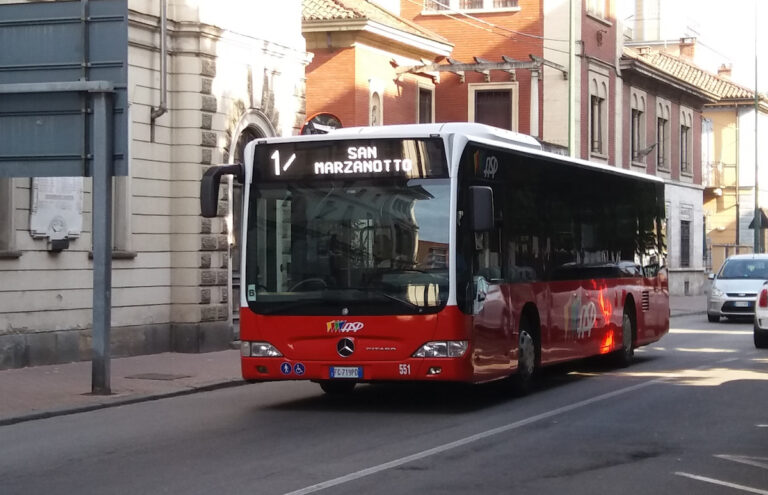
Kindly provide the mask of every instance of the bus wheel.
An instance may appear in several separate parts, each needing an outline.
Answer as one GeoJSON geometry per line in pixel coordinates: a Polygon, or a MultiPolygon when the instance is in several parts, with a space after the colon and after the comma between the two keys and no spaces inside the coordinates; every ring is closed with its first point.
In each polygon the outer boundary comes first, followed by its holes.
{"type": "Polygon", "coordinates": [[[351,394],[354,388],[355,388],[356,382],[352,381],[340,381],[336,380],[332,381],[326,381],[321,381],[320,384],[321,389],[327,394],[332,395],[346,395],[351,394]]]}
{"type": "Polygon", "coordinates": [[[532,334],[531,328],[527,320],[523,320],[520,327],[518,351],[518,368],[516,374],[511,377],[512,392],[516,395],[524,395],[530,390],[531,384],[535,370],[536,356],[536,344],[532,334]]]}
{"type": "Polygon", "coordinates": [[[625,308],[622,319],[622,348],[614,352],[613,356],[613,360],[616,365],[620,367],[626,367],[632,364],[634,359],[633,336],[633,321],[631,311],[626,310],[625,308]]]}

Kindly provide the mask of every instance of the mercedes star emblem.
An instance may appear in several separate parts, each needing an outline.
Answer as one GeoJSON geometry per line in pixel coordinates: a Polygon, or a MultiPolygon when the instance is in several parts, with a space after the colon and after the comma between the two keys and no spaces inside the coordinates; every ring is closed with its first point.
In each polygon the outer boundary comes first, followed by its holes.
{"type": "Polygon", "coordinates": [[[348,338],[343,338],[338,341],[337,346],[337,351],[340,356],[345,357],[349,357],[354,351],[354,343],[352,339],[348,338]]]}

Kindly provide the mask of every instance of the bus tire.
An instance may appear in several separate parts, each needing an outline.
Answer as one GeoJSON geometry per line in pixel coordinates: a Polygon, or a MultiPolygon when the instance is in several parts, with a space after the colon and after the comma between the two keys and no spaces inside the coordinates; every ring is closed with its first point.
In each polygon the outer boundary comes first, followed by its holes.
{"type": "Polygon", "coordinates": [[[326,394],[331,395],[348,395],[352,393],[356,385],[356,381],[329,380],[325,380],[319,382],[321,388],[326,394]]]}
{"type": "Polygon", "coordinates": [[[532,326],[526,318],[522,318],[520,325],[518,344],[518,364],[516,373],[510,377],[511,386],[513,394],[517,396],[521,396],[527,394],[530,390],[536,367],[536,347],[535,332],[532,326]]]}
{"type": "Polygon", "coordinates": [[[626,305],[622,317],[622,345],[620,349],[614,352],[613,357],[613,362],[619,367],[627,367],[631,365],[634,359],[634,348],[633,344],[634,340],[634,330],[635,326],[634,317],[634,311],[626,305]]]}

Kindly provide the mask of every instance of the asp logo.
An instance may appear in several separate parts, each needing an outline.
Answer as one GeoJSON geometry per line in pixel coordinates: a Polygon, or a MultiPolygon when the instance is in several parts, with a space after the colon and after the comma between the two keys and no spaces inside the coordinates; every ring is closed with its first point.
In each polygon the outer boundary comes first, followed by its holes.
{"type": "Polygon", "coordinates": [[[334,320],[326,323],[327,333],[355,333],[363,329],[364,325],[362,322],[354,322],[343,320],[334,320]]]}
{"type": "Polygon", "coordinates": [[[494,179],[497,172],[499,168],[498,158],[495,156],[488,156],[485,161],[485,166],[483,172],[483,177],[487,179],[494,179]]]}

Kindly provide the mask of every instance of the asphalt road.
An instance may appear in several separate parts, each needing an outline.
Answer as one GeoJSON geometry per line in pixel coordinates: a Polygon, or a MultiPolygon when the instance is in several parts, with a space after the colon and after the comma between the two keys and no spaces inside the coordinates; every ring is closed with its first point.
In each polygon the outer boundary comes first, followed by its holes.
{"type": "Polygon", "coordinates": [[[703,315],[673,318],[673,331],[660,342],[638,351],[635,366],[617,370],[595,360],[544,372],[535,391],[525,398],[508,398],[499,387],[360,386],[350,398],[325,397],[317,385],[308,383],[258,384],[0,427],[0,494],[76,493],[145,494],[161,493],[220,494],[394,494],[534,493],[539,494],[768,494],[768,351],[753,348],[750,323],[708,323],[703,315]]]}

